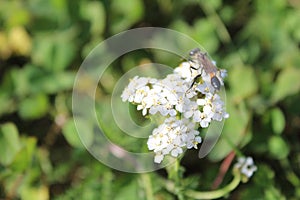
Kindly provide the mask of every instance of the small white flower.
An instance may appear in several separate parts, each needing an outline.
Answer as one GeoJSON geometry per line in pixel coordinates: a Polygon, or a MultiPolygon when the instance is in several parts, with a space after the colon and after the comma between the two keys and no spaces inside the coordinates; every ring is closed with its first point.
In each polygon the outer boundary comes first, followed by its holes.
{"type": "Polygon", "coordinates": [[[197,145],[202,142],[202,139],[199,135],[198,137],[199,132],[195,130],[189,130],[191,131],[187,132],[187,136],[186,141],[187,139],[187,145],[186,143],[187,149],[189,149],[193,148],[197,149],[197,145]]]}
{"type": "Polygon", "coordinates": [[[157,163],[161,163],[162,159],[163,161],[164,155],[160,154],[156,154],[154,158],[154,162],[157,163]]]}
{"type": "Polygon", "coordinates": [[[234,166],[234,168],[238,169],[242,175],[243,174],[248,180],[250,178],[257,169],[257,168],[254,164],[254,162],[252,158],[253,157],[241,157],[237,159],[239,160],[238,161],[234,166]]]}
{"type": "Polygon", "coordinates": [[[121,96],[122,100],[125,101],[133,102],[134,99],[136,94],[136,90],[139,88],[141,88],[146,85],[149,81],[151,79],[142,77],[135,76],[134,78],[130,80],[129,84],[124,90],[121,96]]]}
{"type": "Polygon", "coordinates": [[[179,74],[182,78],[187,79],[191,79],[192,77],[191,66],[189,62],[184,62],[180,64],[180,66],[174,69],[174,73],[175,73],[179,74]]]}
{"type": "Polygon", "coordinates": [[[205,94],[210,94],[212,90],[213,91],[214,90],[211,85],[205,82],[204,82],[202,83],[197,84],[196,89],[195,87],[195,91],[196,91],[198,92],[207,95],[205,94]]]}
{"type": "Polygon", "coordinates": [[[133,102],[136,103],[141,103],[143,98],[147,95],[150,89],[149,86],[141,86],[143,87],[139,88],[136,90],[133,102]]]}
{"type": "Polygon", "coordinates": [[[184,104],[184,108],[185,112],[183,113],[185,118],[190,118],[197,112],[195,111],[199,111],[199,108],[196,102],[192,101],[188,101],[190,102],[184,102],[189,104],[184,104]]]}
{"type": "Polygon", "coordinates": [[[179,157],[177,156],[180,155],[182,152],[183,154],[183,152],[182,148],[178,147],[177,147],[173,148],[173,150],[171,152],[171,156],[175,157],[179,157]]]}

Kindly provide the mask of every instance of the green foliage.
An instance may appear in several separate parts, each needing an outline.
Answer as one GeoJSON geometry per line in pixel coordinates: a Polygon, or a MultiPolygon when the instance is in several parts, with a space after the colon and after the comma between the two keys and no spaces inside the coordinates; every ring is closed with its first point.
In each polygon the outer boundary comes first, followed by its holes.
{"type": "MultiPolygon", "coordinates": [[[[202,45],[216,62],[219,67],[227,69],[229,75],[225,80],[227,110],[231,117],[225,121],[223,132],[212,152],[204,159],[184,157],[182,164],[171,176],[176,182],[179,195],[183,187],[195,189],[199,186],[209,189],[217,175],[216,169],[232,150],[238,155],[251,155],[258,164],[258,170],[249,182],[237,188],[232,194],[235,199],[300,199],[299,157],[300,69],[299,45],[300,41],[300,4],[296,1],[281,0],[265,1],[258,0],[248,1],[239,0],[234,2],[217,0],[209,1],[164,1],[134,0],[128,1],[114,0],[110,1],[92,0],[26,0],[1,0],[0,5],[0,176],[0,199],[43,199],[175,199],[175,195],[164,189],[162,179],[163,173],[128,174],[114,171],[95,160],[85,149],[81,141],[89,147],[95,139],[91,133],[94,125],[88,120],[82,119],[77,125],[79,129],[87,130],[85,136],[78,137],[72,115],[72,89],[76,74],[84,58],[95,46],[108,37],[131,28],[150,26],[170,28],[190,36],[202,45]]],[[[144,50],[131,53],[120,58],[107,70],[100,81],[96,95],[98,120],[110,140],[132,151],[147,151],[145,141],[124,134],[115,122],[110,109],[110,95],[122,74],[137,65],[153,62],[158,62],[176,67],[182,60],[161,51],[144,50]]],[[[80,92],[87,92],[91,77],[86,77],[80,92]]],[[[219,188],[229,182],[229,168],[219,188]]],[[[142,125],[141,116],[131,111],[132,116],[142,125]]],[[[187,44],[177,40],[175,45],[185,48],[187,44]]],[[[157,38],[162,44],[165,38],[157,38]]]]}
{"type": "Polygon", "coordinates": [[[21,148],[21,147],[18,130],[17,129],[14,124],[8,123],[10,124],[5,124],[1,126],[1,156],[1,164],[5,165],[9,165],[13,160],[16,155],[21,148]]]}
{"type": "Polygon", "coordinates": [[[279,134],[281,134],[285,127],[285,119],[284,115],[280,109],[276,108],[275,108],[270,111],[271,113],[272,126],[274,133],[279,134]]]}
{"type": "Polygon", "coordinates": [[[270,152],[273,157],[279,159],[286,158],[289,153],[289,147],[285,141],[281,137],[277,136],[272,136],[274,137],[271,137],[268,143],[269,149],[270,152]]]}
{"type": "Polygon", "coordinates": [[[41,117],[45,115],[48,111],[48,100],[46,95],[37,95],[32,97],[26,98],[21,102],[20,103],[18,110],[18,114],[19,114],[21,118],[26,119],[36,119],[41,117]]]}
{"type": "Polygon", "coordinates": [[[252,67],[237,66],[231,70],[228,75],[229,82],[230,84],[230,88],[232,92],[233,99],[232,100],[238,103],[242,100],[249,97],[257,92],[258,88],[258,85],[255,73],[252,67]]]}
{"type": "Polygon", "coordinates": [[[300,84],[299,79],[300,69],[294,68],[285,68],[279,75],[273,88],[271,99],[274,102],[276,102],[285,98],[291,95],[298,93],[300,90],[300,84]]]}
{"type": "Polygon", "coordinates": [[[70,120],[66,122],[64,126],[62,127],[62,131],[64,136],[68,143],[74,147],[81,148],[79,147],[83,147],[83,146],[80,139],[78,134],[76,132],[76,127],[73,119],[71,118],[70,120]]]}
{"type": "Polygon", "coordinates": [[[275,182],[274,183],[275,174],[273,170],[269,167],[266,165],[260,165],[258,166],[259,170],[253,179],[254,184],[243,188],[241,194],[241,199],[270,199],[268,200],[275,199],[286,199],[283,195],[279,188],[277,188],[275,182]],[[252,192],[255,191],[257,192],[252,192]]]}
{"type": "Polygon", "coordinates": [[[113,12],[111,14],[111,33],[116,34],[129,28],[141,19],[143,15],[143,11],[144,9],[143,4],[141,0],[135,0],[127,1],[126,3],[121,0],[112,0],[111,3],[110,8],[113,12]]]}

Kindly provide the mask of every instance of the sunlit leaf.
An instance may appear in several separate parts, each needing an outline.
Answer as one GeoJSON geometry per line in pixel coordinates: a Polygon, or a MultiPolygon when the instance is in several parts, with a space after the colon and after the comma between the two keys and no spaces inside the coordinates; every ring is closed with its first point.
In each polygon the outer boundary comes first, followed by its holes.
{"type": "Polygon", "coordinates": [[[71,72],[50,73],[45,72],[41,71],[36,71],[37,74],[32,74],[30,78],[31,90],[32,93],[44,93],[51,94],[66,90],[70,90],[73,86],[75,75],[75,73],[71,72]]]}
{"type": "Polygon", "coordinates": [[[133,0],[125,2],[121,0],[113,0],[111,3],[111,8],[114,12],[110,13],[111,21],[111,26],[110,26],[113,33],[118,33],[127,29],[132,25],[140,20],[143,15],[144,7],[143,9],[143,4],[141,0],[133,0]]]}
{"type": "Polygon", "coordinates": [[[88,20],[91,24],[91,31],[92,35],[97,36],[98,36],[104,31],[106,19],[105,12],[104,8],[101,2],[97,1],[93,1],[89,2],[82,2],[81,6],[80,4],[81,13],[82,17],[88,20]]]}
{"type": "Polygon", "coordinates": [[[93,128],[91,123],[89,123],[87,119],[81,119],[77,117],[77,119],[74,123],[73,120],[69,121],[64,128],[64,135],[70,144],[78,148],[82,148],[84,144],[85,149],[86,148],[90,148],[93,143],[95,138],[94,135],[93,128]]]}
{"type": "MultiPolygon", "coordinates": [[[[133,197],[133,196],[137,198],[138,196],[138,192],[140,188],[139,187],[136,181],[132,181],[127,184],[125,184],[127,185],[121,188],[119,192],[114,199],[118,200],[129,199],[133,197]]],[[[142,195],[142,193],[139,194],[142,195]]],[[[140,198],[142,198],[141,195],[140,198]]]]}
{"type": "Polygon", "coordinates": [[[27,69],[13,69],[11,72],[11,76],[13,87],[14,92],[17,96],[22,97],[26,95],[30,92],[30,85],[29,83],[27,69]]]}
{"type": "Polygon", "coordinates": [[[25,25],[30,22],[30,13],[20,2],[14,1],[15,2],[7,1],[4,1],[0,2],[0,8],[1,18],[5,19],[4,22],[5,27],[9,29],[10,28],[17,26],[21,26],[25,25]]]}
{"type": "Polygon", "coordinates": [[[52,71],[60,71],[68,67],[70,63],[75,56],[76,48],[73,41],[75,36],[75,29],[69,29],[68,31],[60,32],[53,34],[46,33],[40,34],[35,37],[32,55],[33,63],[37,65],[52,71]]]}
{"type": "Polygon", "coordinates": [[[271,186],[267,188],[264,192],[264,199],[267,200],[274,200],[272,199],[284,200],[286,199],[285,196],[284,197],[280,190],[274,187],[271,186]]]}
{"type": "Polygon", "coordinates": [[[285,68],[279,75],[273,87],[273,89],[271,99],[272,102],[276,102],[296,93],[300,91],[300,78],[299,80],[300,69],[294,68],[285,68]]]}
{"type": "Polygon", "coordinates": [[[280,109],[279,108],[275,108],[271,110],[271,115],[272,125],[273,131],[277,134],[281,134],[285,127],[285,119],[284,115],[280,109]]]}
{"type": "Polygon", "coordinates": [[[290,149],[288,145],[281,137],[277,136],[272,136],[268,142],[268,144],[269,150],[271,154],[274,158],[279,159],[286,158],[289,153],[290,149]]]}
{"type": "Polygon", "coordinates": [[[24,188],[21,193],[22,199],[27,200],[49,200],[49,188],[47,186],[43,185],[42,185],[38,187],[29,187],[29,186],[24,188]]]}
{"type": "Polygon", "coordinates": [[[19,138],[19,134],[16,126],[12,123],[7,123],[2,125],[1,124],[0,131],[0,163],[4,165],[7,165],[11,163],[14,159],[17,154],[21,148],[21,143],[19,138]]]}
{"type": "Polygon", "coordinates": [[[10,47],[16,55],[29,56],[30,52],[31,54],[32,43],[30,35],[28,33],[24,28],[24,27],[19,26],[21,27],[15,27],[11,30],[10,30],[8,38],[9,39],[10,47]]]}
{"type": "Polygon", "coordinates": [[[248,67],[236,66],[238,67],[232,68],[228,71],[228,77],[230,86],[230,90],[231,90],[233,95],[233,99],[238,102],[245,98],[246,98],[253,94],[257,91],[258,87],[256,76],[253,69],[254,68],[248,67]]]}
{"type": "Polygon", "coordinates": [[[33,159],[35,151],[37,141],[36,138],[32,137],[24,138],[22,138],[22,144],[23,144],[21,149],[17,154],[15,158],[15,159],[11,165],[12,169],[22,172],[30,167],[33,161],[33,159]]]}
{"type": "Polygon", "coordinates": [[[5,114],[3,113],[8,113],[13,112],[16,107],[15,103],[14,103],[13,99],[10,98],[9,95],[1,91],[1,88],[0,90],[0,115],[5,114]]]}
{"type": "Polygon", "coordinates": [[[48,96],[41,94],[38,95],[32,96],[25,99],[21,102],[19,108],[18,112],[20,116],[24,119],[35,119],[41,117],[46,114],[49,108],[48,96]]]}
{"type": "MultiPolygon", "coordinates": [[[[80,139],[75,126],[73,119],[70,119],[63,127],[63,134],[66,139],[70,145],[74,146],[72,147],[82,148],[84,147],[80,139]]],[[[88,134],[87,132],[86,134],[88,134]]]]}

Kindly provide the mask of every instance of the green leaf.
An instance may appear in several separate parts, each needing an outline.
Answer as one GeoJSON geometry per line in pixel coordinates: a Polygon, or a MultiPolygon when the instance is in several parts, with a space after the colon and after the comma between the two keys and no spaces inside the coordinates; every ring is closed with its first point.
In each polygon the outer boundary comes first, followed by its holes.
{"type": "Polygon", "coordinates": [[[124,1],[120,0],[113,0],[111,4],[111,9],[115,12],[111,12],[110,15],[112,22],[111,20],[110,26],[113,33],[118,33],[127,29],[142,18],[144,12],[143,8],[143,4],[141,0],[136,0],[126,1],[126,4],[124,1]]]}
{"type": "Polygon", "coordinates": [[[9,113],[15,110],[16,106],[14,101],[13,100],[9,95],[2,91],[2,89],[0,89],[0,115],[2,115],[4,113],[9,113]]]}
{"type": "Polygon", "coordinates": [[[5,28],[9,29],[13,27],[20,26],[28,25],[26,24],[30,23],[30,14],[29,10],[27,10],[25,6],[20,6],[17,2],[5,1],[1,1],[0,6],[1,19],[5,22],[3,23],[2,21],[2,27],[7,27],[5,28]]]}
{"type": "Polygon", "coordinates": [[[230,87],[231,90],[233,94],[233,99],[238,102],[245,98],[249,97],[249,96],[254,94],[257,90],[258,89],[258,85],[255,73],[254,72],[253,68],[249,67],[243,67],[239,66],[234,68],[229,71],[228,76],[230,87]]]}
{"type": "Polygon", "coordinates": [[[141,194],[143,193],[137,192],[142,188],[140,188],[135,180],[133,180],[120,189],[118,193],[117,193],[115,198],[113,199],[117,200],[132,199],[140,199],[142,198],[138,198],[138,194],[142,195],[141,194]]]}
{"type": "Polygon", "coordinates": [[[76,52],[76,48],[73,41],[76,33],[75,29],[70,29],[64,32],[59,32],[56,34],[40,34],[34,38],[34,46],[32,54],[33,63],[38,66],[42,66],[42,67],[52,71],[61,71],[67,67],[68,67],[71,62],[74,58],[76,52]]]}
{"type": "Polygon", "coordinates": [[[27,200],[48,200],[49,198],[49,191],[48,187],[44,185],[40,185],[39,187],[35,187],[27,186],[23,188],[22,187],[21,196],[22,198],[20,199],[27,200]]]}
{"type": "Polygon", "coordinates": [[[80,6],[80,10],[82,17],[88,20],[91,24],[91,34],[98,37],[100,35],[101,35],[104,30],[105,26],[106,19],[105,18],[105,10],[101,2],[97,1],[92,1],[90,2],[82,2],[82,4],[80,6]]]}
{"type": "Polygon", "coordinates": [[[292,68],[285,68],[279,75],[276,81],[272,92],[271,99],[272,103],[274,103],[287,97],[294,94],[298,93],[300,90],[300,78],[299,80],[300,69],[292,68]]]}
{"type": "Polygon", "coordinates": [[[274,187],[274,186],[270,186],[266,188],[264,192],[264,199],[267,200],[275,200],[273,199],[280,200],[286,200],[285,196],[281,193],[280,189],[274,187]]]}
{"type": "Polygon", "coordinates": [[[269,150],[271,154],[274,158],[279,159],[286,158],[289,153],[290,150],[288,145],[281,137],[277,136],[272,136],[268,142],[268,144],[269,150]]]}
{"type": "Polygon", "coordinates": [[[70,90],[73,86],[74,81],[75,77],[75,73],[71,72],[70,72],[48,73],[40,71],[35,75],[30,78],[31,90],[32,93],[42,93],[53,94],[66,90],[70,90]]]}
{"type": "Polygon", "coordinates": [[[274,181],[275,173],[271,167],[265,164],[263,164],[258,166],[258,169],[254,177],[253,176],[254,180],[253,181],[255,182],[257,186],[262,187],[268,185],[273,185],[274,183],[274,181]]]}
{"type": "Polygon", "coordinates": [[[275,177],[275,171],[273,171],[271,167],[265,164],[260,164],[259,166],[258,164],[258,169],[255,173],[252,180],[251,180],[254,184],[250,185],[246,188],[243,190],[239,191],[240,195],[239,198],[249,200],[255,199],[274,200],[272,199],[284,200],[285,198],[281,192],[280,189],[275,187],[275,181],[277,186],[277,181],[275,177]]]}
{"type": "Polygon", "coordinates": [[[41,173],[45,174],[45,175],[49,176],[50,174],[53,175],[53,167],[50,160],[50,151],[49,153],[48,149],[44,148],[41,148],[37,149],[37,155],[40,167],[41,173]]]}
{"type": "Polygon", "coordinates": [[[11,76],[14,88],[14,92],[17,96],[21,97],[27,94],[30,90],[30,86],[28,80],[28,71],[25,67],[24,69],[13,69],[11,72],[11,76]]]}
{"type": "Polygon", "coordinates": [[[208,2],[206,1],[202,1],[206,3],[204,4],[208,4],[206,5],[212,7],[211,9],[212,9],[216,10],[222,6],[222,1],[220,0],[213,0],[208,2]]]}
{"type": "Polygon", "coordinates": [[[279,134],[281,134],[285,127],[285,119],[284,115],[280,109],[279,108],[275,108],[271,110],[272,130],[273,128],[274,133],[279,134]]]}
{"type": "Polygon", "coordinates": [[[37,139],[33,137],[25,137],[27,138],[22,138],[22,143],[23,145],[21,149],[17,154],[12,164],[11,165],[12,169],[13,169],[20,172],[25,170],[29,168],[27,167],[30,167],[33,160],[36,146],[37,139]]]}
{"type": "MultiPolygon", "coordinates": [[[[23,97],[29,94],[39,94],[43,93],[52,94],[72,88],[76,73],[75,72],[65,71],[54,72],[35,66],[37,65],[27,64],[24,68],[11,71],[11,77],[12,79],[10,85],[13,85],[13,93],[19,97],[25,98],[23,97]]],[[[8,85],[7,87],[2,89],[7,89],[8,85]]]]}
{"type": "Polygon", "coordinates": [[[209,52],[213,52],[217,50],[219,45],[219,41],[218,37],[215,32],[215,27],[211,22],[210,20],[203,18],[205,19],[200,18],[202,19],[196,21],[192,29],[193,30],[192,37],[198,42],[205,47],[205,49],[209,52]]]}
{"type": "Polygon", "coordinates": [[[20,102],[19,108],[18,112],[20,116],[24,119],[36,119],[43,116],[44,115],[48,112],[49,106],[48,97],[44,94],[38,94],[40,95],[35,95],[27,98],[20,102]]]}
{"type": "Polygon", "coordinates": [[[221,8],[220,15],[222,19],[225,23],[228,22],[230,22],[234,16],[235,11],[234,10],[231,6],[227,6],[225,5],[221,8]]]}
{"type": "Polygon", "coordinates": [[[16,126],[12,123],[8,123],[1,125],[0,130],[0,163],[4,165],[9,165],[14,159],[17,154],[21,148],[21,142],[20,144],[19,134],[16,126]]]}
{"type": "Polygon", "coordinates": [[[73,122],[73,119],[72,119],[68,122],[64,128],[64,135],[68,142],[72,145],[76,147],[83,147],[84,144],[85,148],[88,148],[93,144],[94,140],[94,134],[92,126],[92,123],[91,123],[86,119],[81,118],[80,120],[77,116],[76,122],[73,122]]]}
{"type": "Polygon", "coordinates": [[[68,67],[75,55],[75,48],[74,43],[71,42],[63,38],[62,38],[58,40],[53,48],[52,57],[52,66],[53,70],[58,71],[62,70],[68,67]]]}
{"type": "Polygon", "coordinates": [[[71,146],[79,148],[84,148],[83,144],[82,144],[77,132],[74,121],[75,120],[71,119],[66,123],[65,123],[62,130],[63,132],[63,134],[66,139],[71,146]]]}

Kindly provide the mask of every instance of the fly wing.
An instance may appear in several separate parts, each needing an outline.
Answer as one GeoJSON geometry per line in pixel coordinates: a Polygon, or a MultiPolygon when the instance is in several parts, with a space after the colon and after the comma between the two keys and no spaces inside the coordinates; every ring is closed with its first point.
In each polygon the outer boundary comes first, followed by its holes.
{"type": "Polygon", "coordinates": [[[217,68],[216,67],[209,58],[207,54],[205,53],[201,53],[201,55],[199,57],[203,66],[204,69],[207,74],[215,73],[217,72],[217,68]]]}
{"type": "MultiPolygon", "coordinates": [[[[225,120],[224,118],[222,121],[214,121],[216,120],[211,121],[211,122],[207,130],[206,135],[204,138],[200,148],[199,151],[198,157],[201,158],[205,157],[212,149],[217,142],[222,132],[225,120]]],[[[226,93],[224,87],[222,87],[218,94],[219,94],[226,106],[226,93]]]]}

